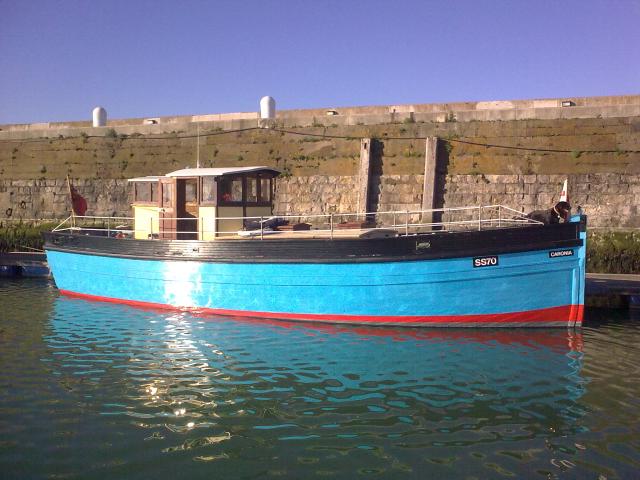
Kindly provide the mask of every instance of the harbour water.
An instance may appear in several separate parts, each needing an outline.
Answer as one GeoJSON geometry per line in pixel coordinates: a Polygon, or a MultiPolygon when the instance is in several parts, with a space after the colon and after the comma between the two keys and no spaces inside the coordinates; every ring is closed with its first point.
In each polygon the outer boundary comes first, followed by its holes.
{"type": "Polygon", "coordinates": [[[60,296],[51,281],[31,279],[0,279],[0,475],[3,479],[42,478],[191,478],[481,478],[632,479],[640,472],[640,325],[627,311],[589,310],[582,330],[482,330],[368,329],[251,321],[139,309],[60,296]]]}

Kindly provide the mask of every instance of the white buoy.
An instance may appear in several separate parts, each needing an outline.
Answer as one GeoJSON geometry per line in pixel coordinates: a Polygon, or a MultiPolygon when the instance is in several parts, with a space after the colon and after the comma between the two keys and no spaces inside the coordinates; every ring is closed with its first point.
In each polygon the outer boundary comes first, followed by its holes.
{"type": "Polygon", "coordinates": [[[106,110],[102,107],[95,107],[93,110],[93,127],[102,127],[106,126],[107,122],[107,114],[106,110]]]}
{"type": "Polygon", "coordinates": [[[275,101],[272,97],[268,96],[263,96],[260,101],[260,118],[264,120],[264,119],[269,120],[275,119],[276,111],[276,106],[275,101]]]}

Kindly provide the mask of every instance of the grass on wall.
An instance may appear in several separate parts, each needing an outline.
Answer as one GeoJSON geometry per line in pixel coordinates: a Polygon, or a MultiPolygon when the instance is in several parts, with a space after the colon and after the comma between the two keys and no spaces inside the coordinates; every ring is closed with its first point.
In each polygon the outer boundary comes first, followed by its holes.
{"type": "Polygon", "coordinates": [[[52,223],[14,222],[0,222],[0,252],[19,251],[28,251],[32,249],[42,249],[43,245],[42,232],[51,231],[60,222],[52,223]]]}
{"type": "Polygon", "coordinates": [[[587,272],[596,273],[640,274],[640,232],[636,231],[621,232],[603,231],[592,231],[588,233],[587,244],[587,272]]]}

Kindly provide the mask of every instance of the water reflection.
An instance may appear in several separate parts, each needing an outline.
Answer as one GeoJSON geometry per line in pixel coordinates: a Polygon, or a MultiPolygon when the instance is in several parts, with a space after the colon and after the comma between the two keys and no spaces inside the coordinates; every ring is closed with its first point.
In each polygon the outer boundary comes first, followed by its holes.
{"type": "Polygon", "coordinates": [[[584,430],[580,420],[586,413],[580,402],[587,384],[582,375],[582,334],[563,330],[452,330],[372,329],[251,321],[142,310],[58,297],[46,342],[54,374],[71,383],[79,397],[89,395],[98,415],[109,418],[111,425],[128,431],[129,448],[146,452],[151,458],[185,462],[193,475],[199,475],[198,464],[213,462],[232,473],[296,476],[337,475],[349,478],[357,474],[421,474],[422,470],[444,475],[478,472],[520,475],[536,468],[542,476],[574,467],[571,459],[577,448],[566,438],[584,430]]]}
{"type": "Polygon", "coordinates": [[[458,478],[635,478],[640,468],[640,386],[640,324],[624,312],[588,310],[581,336],[558,330],[373,330],[240,321],[141,310],[60,297],[50,282],[24,280],[0,282],[0,470],[3,478],[163,478],[179,476],[188,478],[309,477],[458,478]]]}

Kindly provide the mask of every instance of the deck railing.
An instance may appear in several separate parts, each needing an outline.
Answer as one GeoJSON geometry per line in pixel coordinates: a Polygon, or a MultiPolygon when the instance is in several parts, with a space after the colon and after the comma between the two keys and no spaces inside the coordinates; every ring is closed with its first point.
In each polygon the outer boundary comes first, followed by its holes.
{"type": "Polygon", "coordinates": [[[332,238],[344,235],[354,231],[390,230],[402,235],[407,235],[433,231],[453,231],[490,229],[534,225],[541,223],[527,218],[522,212],[500,205],[481,206],[424,210],[384,211],[361,213],[342,213],[308,214],[238,217],[215,217],[216,230],[209,230],[204,228],[207,218],[201,217],[149,219],[149,225],[138,225],[136,230],[133,217],[69,216],[52,231],[71,231],[88,235],[134,237],[136,232],[141,232],[151,239],[160,238],[160,224],[184,222],[191,222],[197,228],[189,229],[179,228],[177,232],[182,238],[199,238],[249,236],[262,238],[278,233],[286,233],[299,236],[322,235],[332,238]],[[233,223],[235,227],[224,230],[224,223],[233,223]]]}

